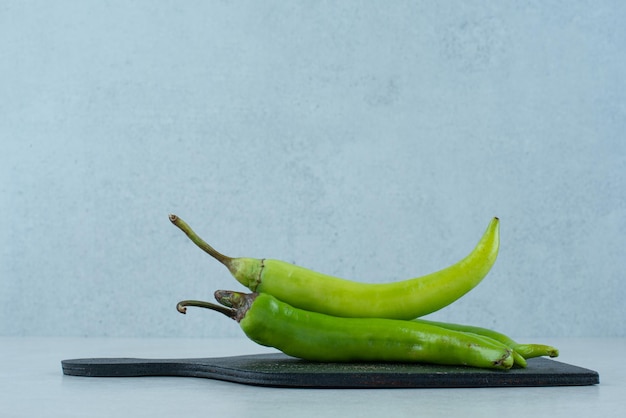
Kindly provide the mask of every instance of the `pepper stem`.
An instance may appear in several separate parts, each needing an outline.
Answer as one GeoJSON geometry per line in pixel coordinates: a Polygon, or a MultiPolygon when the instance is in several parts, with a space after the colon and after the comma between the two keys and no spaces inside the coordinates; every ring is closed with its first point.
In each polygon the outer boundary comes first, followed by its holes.
{"type": "Polygon", "coordinates": [[[210,309],[222,313],[230,318],[235,319],[237,314],[237,310],[233,309],[220,305],[215,304],[208,302],[196,300],[185,300],[177,303],[176,308],[180,313],[185,314],[188,306],[192,306],[197,307],[210,309]]]}
{"type": "Polygon", "coordinates": [[[191,228],[188,224],[175,214],[170,214],[169,217],[170,221],[188,236],[190,240],[205,252],[227,267],[231,264],[232,258],[225,255],[219,252],[212,247],[196,234],[191,228]]]}

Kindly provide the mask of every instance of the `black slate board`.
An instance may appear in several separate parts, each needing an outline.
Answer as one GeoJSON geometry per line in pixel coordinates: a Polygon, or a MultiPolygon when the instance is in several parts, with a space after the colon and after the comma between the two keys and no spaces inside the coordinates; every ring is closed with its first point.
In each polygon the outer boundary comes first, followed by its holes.
{"type": "Polygon", "coordinates": [[[207,378],[260,386],[304,388],[446,388],[479,387],[569,386],[593,385],[599,383],[599,375],[595,371],[544,358],[528,359],[528,368],[499,371],[467,367],[445,366],[424,364],[386,363],[321,363],[302,360],[277,353],[214,358],[170,359],[108,358],[93,358],[62,360],[62,368],[65,375],[95,377],[173,376],[207,378]]]}

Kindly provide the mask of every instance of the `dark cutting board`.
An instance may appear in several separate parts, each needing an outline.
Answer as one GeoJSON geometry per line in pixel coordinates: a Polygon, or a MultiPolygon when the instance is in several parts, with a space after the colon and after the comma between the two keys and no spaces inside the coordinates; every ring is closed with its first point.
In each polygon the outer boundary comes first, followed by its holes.
{"type": "Polygon", "coordinates": [[[108,358],[93,358],[62,360],[62,368],[65,375],[95,377],[173,376],[207,378],[260,386],[304,388],[433,388],[488,387],[558,386],[577,386],[599,384],[599,376],[597,372],[545,358],[528,359],[528,368],[502,371],[465,367],[396,363],[321,363],[302,360],[277,353],[214,358],[170,359],[108,358]]]}

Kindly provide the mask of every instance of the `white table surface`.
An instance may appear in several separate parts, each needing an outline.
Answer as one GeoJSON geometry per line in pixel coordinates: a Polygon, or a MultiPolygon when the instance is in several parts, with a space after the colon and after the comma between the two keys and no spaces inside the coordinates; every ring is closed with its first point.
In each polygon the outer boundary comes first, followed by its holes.
{"type": "Polygon", "coordinates": [[[281,416],[316,417],[339,416],[343,418],[368,416],[385,417],[413,416],[514,417],[609,417],[626,416],[626,371],[623,354],[626,350],[626,339],[519,339],[525,342],[539,342],[557,346],[561,352],[559,361],[598,371],[601,384],[590,386],[518,388],[424,389],[282,389],[251,386],[208,379],[171,377],[102,378],[63,376],[60,360],[76,358],[97,357],[187,358],[196,357],[213,357],[270,352],[274,350],[259,346],[246,339],[141,339],[87,338],[34,338],[0,337],[0,352],[3,364],[0,374],[0,417],[161,417],[274,417],[281,416]]]}

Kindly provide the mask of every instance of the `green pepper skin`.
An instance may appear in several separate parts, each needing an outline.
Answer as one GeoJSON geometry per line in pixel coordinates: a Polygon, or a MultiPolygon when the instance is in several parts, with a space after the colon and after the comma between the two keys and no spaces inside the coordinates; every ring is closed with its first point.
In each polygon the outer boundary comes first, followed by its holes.
{"type": "Polygon", "coordinates": [[[543,356],[558,357],[560,351],[556,348],[548,345],[538,344],[521,344],[504,334],[490,329],[469,325],[442,322],[422,319],[413,319],[418,323],[432,325],[456,331],[471,333],[484,336],[500,342],[509,347],[525,359],[543,356]]]}
{"type": "Polygon", "coordinates": [[[317,272],[279,260],[248,258],[232,258],[219,253],[205,242],[181,219],[175,215],[170,215],[170,220],[190,238],[198,246],[227,267],[236,280],[252,291],[260,293],[267,293],[297,308],[342,317],[358,317],[404,319],[409,320],[429,314],[449,305],[460,298],[480,283],[489,272],[496,261],[499,249],[499,218],[493,218],[477,245],[465,258],[441,270],[423,276],[405,280],[386,283],[365,283],[338,278],[317,272]]]}
{"type": "Polygon", "coordinates": [[[449,330],[436,326],[409,321],[377,318],[341,318],[295,308],[268,294],[242,294],[238,292],[218,291],[216,297],[224,306],[233,306],[237,314],[231,315],[237,320],[246,336],[260,345],[273,347],[291,356],[313,361],[332,362],[370,361],[383,362],[412,362],[469,366],[494,369],[510,369],[515,362],[510,349],[499,343],[480,336],[449,330]]]}

